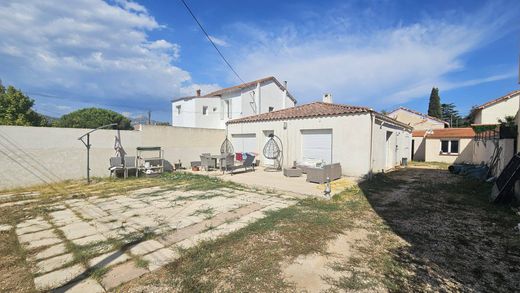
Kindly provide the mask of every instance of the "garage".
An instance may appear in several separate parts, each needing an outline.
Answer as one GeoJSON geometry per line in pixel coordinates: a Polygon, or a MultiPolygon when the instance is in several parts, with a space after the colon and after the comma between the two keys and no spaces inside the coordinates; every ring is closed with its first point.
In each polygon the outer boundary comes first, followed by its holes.
{"type": "Polygon", "coordinates": [[[257,149],[256,134],[252,133],[249,133],[245,134],[232,134],[231,137],[231,141],[233,145],[235,152],[239,152],[246,153],[244,152],[254,153],[258,153],[257,149]]]}
{"type": "Polygon", "coordinates": [[[315,129],[311,130],[301,130],[302,142],[302,162],[310,162],[323,161],[329,164],[332,162],[332,129],[315,129]]]}

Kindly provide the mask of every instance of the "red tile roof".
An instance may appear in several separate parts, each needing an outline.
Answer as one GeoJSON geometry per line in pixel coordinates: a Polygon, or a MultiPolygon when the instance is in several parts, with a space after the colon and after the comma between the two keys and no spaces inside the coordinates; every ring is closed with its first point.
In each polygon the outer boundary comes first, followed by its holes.
{"type": "MultiPolygon", "coordinates": [[[[422,113],[405,107],[400,107],[388,113],[388,115],[400,109],[418,115],[422,117],[440,122],[444,124],[449,125],[449,123],[441,119],[431,116],[422,113]]],[[[422,123],[426,121],[421,122],[422,123]]]]}
{"type": "MultiPolygon", "coordinates": [[[[476,135],[473,129],[474,128],[468,127],[464,128],[451,128],[437,129],[431,130],[427,132],[426,137],[427,139],[436,138],[472,138],[476,135]]],[[[415,132],[414,130],[413,136],[415,136],[415,132]]]]}
{"type": "Polygon", "coordinates": [[[426,130],[414,130],[412,133],[412,137],[424,137],[424,136],[426,132],[426,130]]]}
{"type": "Polygon", "coordinates": [[[477,109],[483,109],[498,103],[502,101],[506,100],[517,94],[520,94],[520,90],[515,90],[503,96],[496,99],[490,101],[477,107],[477,109]]]}
{"type": "Polygon", "coordinates": [[[236,123],[253,122],[293,119],[318,117],[327,116],[333,116],[347,114],[367,112],[373,111],[370,108],[337,104],[318,102],[311,103],[266,113],[250,116],[234,119],[226,122],[230,124],[236,123]]]}
{"type": "MultiPolygon", "coordinates": [[[[173,102],[181,100],[187,100],[195,98],[209,98],[217,96],[221,96],[221,95],[226,93],[251,87],[256,86],[257,83],[262,83],[272,81],[283,91],[285,88],[274,76],[267,77],[252,81],[237,85],[231,87],[225,88],[200,96],[195,96],[181,97],[173,100],[173,102]]],[[[287,94],[292,101],[297,102],[295,98],[287,91],[287,94]]]]}

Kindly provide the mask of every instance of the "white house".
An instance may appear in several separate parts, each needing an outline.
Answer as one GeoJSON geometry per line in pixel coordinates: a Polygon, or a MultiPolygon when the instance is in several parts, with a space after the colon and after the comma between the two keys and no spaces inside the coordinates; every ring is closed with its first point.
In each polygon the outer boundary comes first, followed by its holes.
{"type": "Polygon", "coordinates": [[[503,119],[507,116],[515,116],[519,110],[520,94],[520,90],[515,90],[503,96],[493,100],[481,105],[476,108],[475,113],[474,124],[497,124],[499,119],[503,119]]]}
{"type": "Polygon", "coordinates": [[[403,107],[399,107],[386,115],[390,117],[399,121],[407,124],[411,126],[416,130],[422,130],[441,129],[447,127],[449,127],[449,123],[437,118],[403,107]]]}
{"type": "Polygon", "coordinates": [[[198,90],[195,96],[177,98],[172,101],[172,125],[182,127],[210,128],[225,129],[226,122],[229,120],[257,114],[266,113],[295,106],[296,100],[287,90],[286,84],[282,85],[275,77],[268,77],[212,92],[204,95],[198,90]]]}
{"type": "Polygon", "coordinates": [[[309,161],[323,161],[327,163],[340,163],[343,175],[354,176],[362,176],[372,172],[378,172],[390,169],[401,163],[403,158],[409,159],[412,134],[412,127],[377,112],[369,108],[344,105],[331,103],[330,95],[326,95],[323,102],[316,102],[295,107],[231,120],[227,122],[227,134],[233,145],[236,152],[247,152],[256,153],[262,165],[269,165],[273,162],[263,156],[263,149],[271,133],[278,136],[282,142],[283,166],[289,167],[296,163],[305,163],[309,161]]]}

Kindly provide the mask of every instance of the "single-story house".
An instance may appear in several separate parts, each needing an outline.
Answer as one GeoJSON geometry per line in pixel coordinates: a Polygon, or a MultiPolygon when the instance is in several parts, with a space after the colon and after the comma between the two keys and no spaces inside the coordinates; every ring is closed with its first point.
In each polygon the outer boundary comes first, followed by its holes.
{"type": "Polygon", "coordinates": [[[331,103],[330,95],[326,95],[323,102],[315,102],[281,110],[231,120],[227,122],[227,135],[233,145],[236,152],[248,152],[257,153],[260,160],[261,165],[268,166],[273,162],[263,156],[263,149],[271,133],[275,135],[281,139],[284,167],[291,167],[295,164],[319,161],[327,163],[341,163],[342,175],[353,176],[362,176],[370,173],[388,170],[400,165],[403,159],[410,159],[410,153],[412,127],[365,107],[351,106],[331,103]]]}
{"type": "Polygon", "coordinates": [[[515,90],[501,97],[497,98],[477,107],[474,114],[474,124],[493,124],[498,123],[498,119],[503,119],[507,116],[515,116],[519,110],[520,96],[520,90],[515,90]]]}
{"type": "Polygon", "coordinates": [[[465,128],[449,128],[429,130],[417,130],[413,131],[412,147],[413,159],[417,161],[454,163],[473,162],[473,140],[475,136],[475,131],[470,127],[465,128]]]}
{"type": "Polygon", "coordinates": [[[430,116],[408,108],[400,107],[386,114],[388,116],[396,120],[412,126],[414,130],[419,130],[440,129],[451,126],[447,122],[435,117],[430,116]]]}

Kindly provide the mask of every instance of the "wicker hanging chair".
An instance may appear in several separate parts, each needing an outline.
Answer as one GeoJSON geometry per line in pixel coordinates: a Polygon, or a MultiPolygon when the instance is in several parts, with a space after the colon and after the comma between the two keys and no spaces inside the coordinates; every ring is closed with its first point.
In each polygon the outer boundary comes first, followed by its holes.
{"type": "Polygon", "coordinates": [[[232,144],[230,140],[226,137],[222,144],[221,143],[220,152],[222,154],[230,154],[228,153],[234,154],[234,149],[232,144]]]}
{"type": "Polygon", "coordinates": [[[269,139],[264,146],[263,150],[263,154],[265,158],[270,160],[274,160],[274,166],[269,166],[264,170],[271,171],[280,171],[282,168],[283,156],[283,152],[282,143],[279,137],[273,134],[269,134],[269,139]]]}

